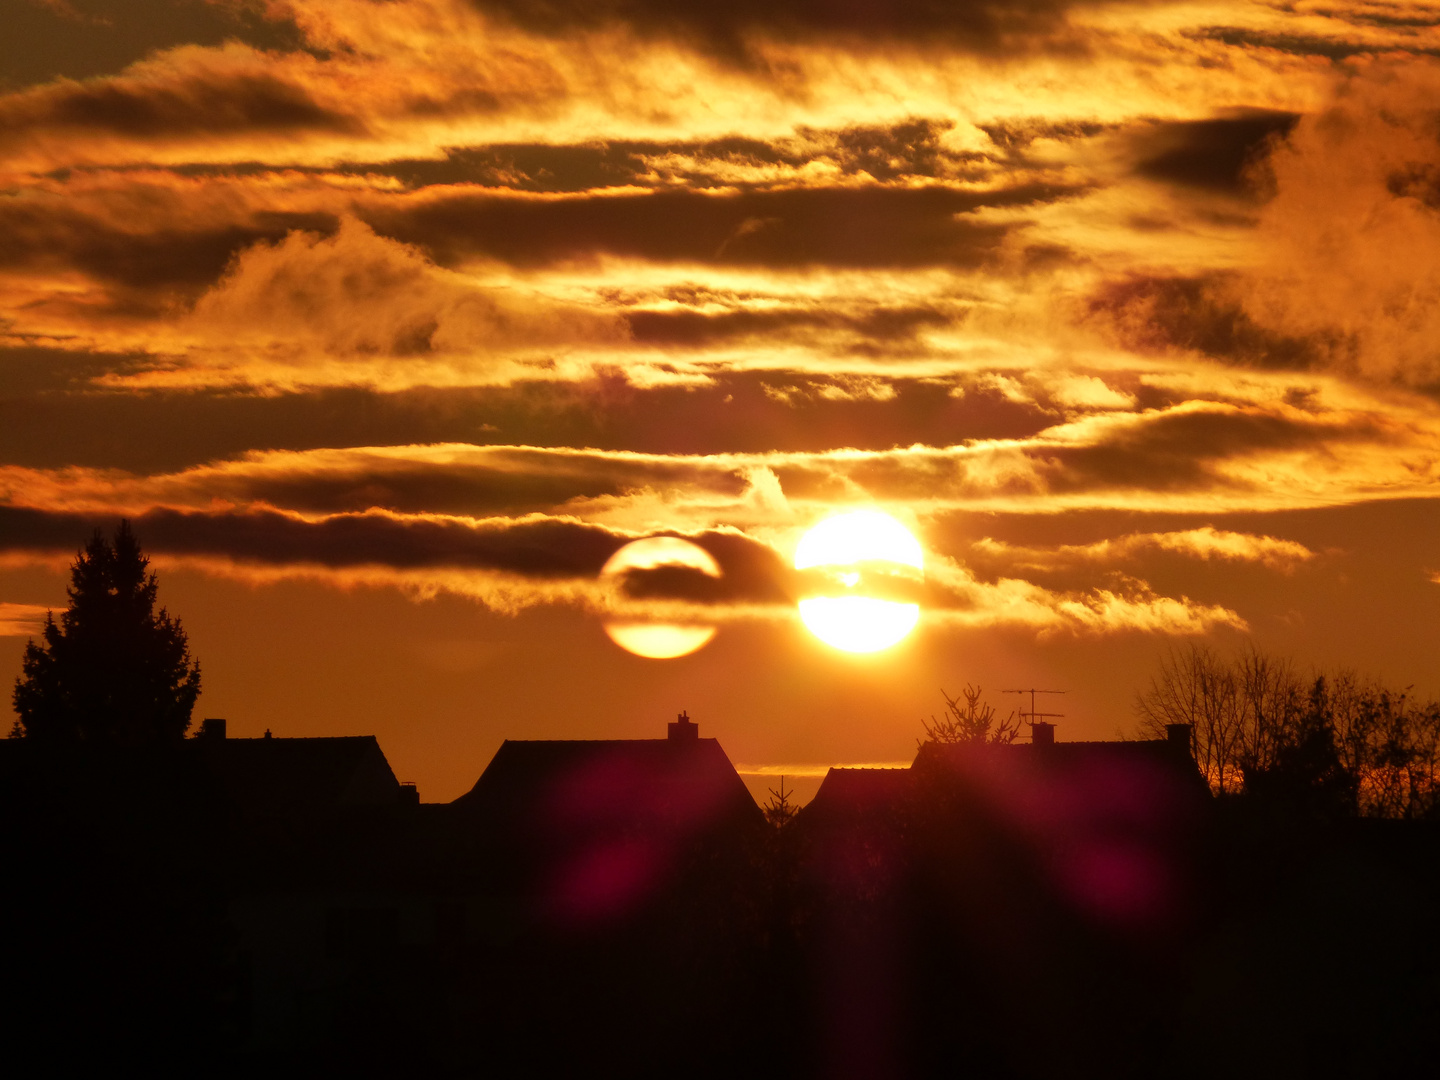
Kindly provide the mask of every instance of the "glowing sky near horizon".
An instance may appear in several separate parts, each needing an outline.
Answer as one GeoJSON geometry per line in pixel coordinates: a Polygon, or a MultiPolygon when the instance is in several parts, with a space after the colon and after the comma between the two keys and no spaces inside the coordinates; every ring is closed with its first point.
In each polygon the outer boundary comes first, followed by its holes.
{"type": "Polygon", "coordinates": [[[1306,665],[1351,664],[1429,695],[1440,614],[1440,60],[1440,5],[1420,3],[1024,3],[708,4],[644,0],[11,0],[0,45],[0,668],[17,675],[26,633],[64,600],[65,566],[93,527],[130,515],[204,667],[200,714],[227,716],[233,734],[377,734],[398,771],[433,799],[465,791],[503,738],[654,736],[682,708],[760,776],[770,769],[904,759],[945,687],[1055,686],[1069,691],[1058,738],[1109,737],[1131,726],[1130,702],[1165,647],[1198,639],[1229,649],[1248,639],[1306,665]],[[860,506],[903,519],[926,550],[917,629],[891,650],[845,657],[810,638],[795,610],[806,580],[791,559],[806,529],[860,506]],[[715,630],[704,649],[662,661],[615,648],[616,590],[600,571],[626,544],[660,536],[693,542],[721,571],[660,565],[626,572],[625,625],[715,630]]]}

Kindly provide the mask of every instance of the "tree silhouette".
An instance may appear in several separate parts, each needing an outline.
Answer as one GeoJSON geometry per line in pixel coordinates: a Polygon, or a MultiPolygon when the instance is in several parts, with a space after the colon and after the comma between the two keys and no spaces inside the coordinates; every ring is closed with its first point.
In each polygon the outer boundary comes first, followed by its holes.
{"type": "Polygon", "coordinates": [[[794,794],[793,790],[786,792],[784,782],[785,778],[782,774],[779,791],[773,788],[769,789],[771,797],[763,807],[762,811],[768,823],[778,830],[783,829],[791,823],[798,812],[798,808],[789,799],[794,794]]]}
{"type": "Polygon", "coordinates": [[[1010,744],[1020,732],[1020,723],[1014,712],[1000,722],[992,705],[981,700],[982,688],[967,684],[962,692],[964,705],[941,689],[941,693],[946,705],[945,715],[937,720],[933,715],[929,721],[921,720],[929,742],[942,744],[973,743],[1010,744]]]}
{"type": "Polygon", "coordinates": [[[1406,819],[1440,816],[1440,702],[1414,700],[1407,689],[1397,690],[1343,669],[1327,680],[1323,700],[1325,716],[1333,730],[1340,764],[1358,780],[1357,798],[1360,812],[1366,816],[1406,819]]]}
{"type": "Polygon", "coordinates": [[[1299,713],[1294,723],[1276,741],[1274,751],[1262,762],[1243,760],[1244,789],[1247,795],[1290,805],[1324,817],[1354,816],[1358,809],[1358,778],[1342,761],[1337,744],[1332,697],[1325,676],[1318,676],[1312,686],[1307,707],[1299,713]]]}
{"type": "Polygon", "coordinates": [[[1136,696],[1135,709],[1140,719],[1142,732],[1156,738],[1164,738],[1168,725],[1183,724],[1191,726],[1195,761],[1217,795],[1236,792],[1243,784],[1241,764],[1246,745],[1258,743],[1257,737],[1246,738],[1246,721],[1254,717],[1245,709],[1245,698],[1236,666],[1204,645],[1193,644],[1185,651],[1173,650],[1162,658],[1158,673],[1152,677],[1150,686],[1136,696]]]}
{"type": "Polygon", "coordinates": [[[200,686],[200,665],[190,657],[186,632],[163,608],[155,611],[157,581],[127,521],[122,521],[111,544],[98,529],[71,566],[70,603],[58,622],[48,612],[40,645],[32,639],[26,646],[21,677],[16,682],[12,701],[19,718],[12,735],[51,742],[79,742],[129,746],[183,739],[200,686]]]}
{"type": "Polygon", "coordinates": [[[1249,793],[1300,804],[1323,814],[1407,819],[1440,817],[1440,702],[1414,700],[1407,689],[1401,691],[1347,669],[1303,677],[1289,661],[1262,654],[1252,644],[1228,659],[1200,644],[1162,657],[1158,672],[1134,703],[1143,734],[1164,739],[1167,724],[1191,724],[1195,760],[1217,794],[1249,793]]]}
{"type": "Polygon", "coordinates": [[[1250,645],[1229,659],[1202,645],[1193,643],[1186,651],[1171,651],[1162,661],[1148,688],[1137,695],[1135,706],[1144,734],[1164,739],[1168,725],[1185,724],[1192,728],[1192,748],[1199,768],[1217,794],[1235,793],[1243,788],[1245,775],[1264,773],[1282,759],[1293,760],[1293,749],[1308,734],[1305,681],[1288,660],[1268,656],[1250,645]]]}

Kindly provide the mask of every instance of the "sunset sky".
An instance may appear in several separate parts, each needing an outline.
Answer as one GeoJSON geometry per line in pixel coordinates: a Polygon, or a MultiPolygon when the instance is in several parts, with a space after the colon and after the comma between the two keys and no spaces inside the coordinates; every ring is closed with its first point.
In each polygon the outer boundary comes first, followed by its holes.
{"type": "Polygon", "coordinates": [[[200,716],[226,716],[232,736],[376,734],[397,773],[435,802],[468,790],[503,738],[657,737],[682,708],[764,789],[767,771],[817,775],[829,764],[908,762],[943,689],[1053,687],[1058,739],[1107,738],[1135,728],[1131,702],[1165,650],[1201,639],[1229,651],[1248,640],[1305,668],[1349,665],[1430,696],[1440,690],[1440,60],[1440,3],[734,0],[0,0],[0,666],[7,694],[44,610],[64,608],[67,564],[95,526],[130,517],[204,671],[200,716]],[[910,527],[925,549],[920,625],[899,646],[861,657],[823,645],[797,619],[796,542],[818,520],[851,508],[881,508],[910,527]],[[718,626],[709,646],[673,661],[630,656],[602,631],[619,607],[718,626]],[[722,572],[639,575],[627,600],[599,570],[629,540],[683,535],[709,552],[722,572]]]}

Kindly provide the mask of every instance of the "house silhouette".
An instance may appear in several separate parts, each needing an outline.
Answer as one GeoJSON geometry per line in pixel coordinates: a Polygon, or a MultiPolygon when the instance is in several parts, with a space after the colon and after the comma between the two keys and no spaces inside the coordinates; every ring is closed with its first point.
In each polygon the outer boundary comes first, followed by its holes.
{"type": "Polygon", "coordinates": [[[1440,945],[1426,918],[1440,900],[1440,839],[1426,822],[1307,823],[1212,800],[1179,727],[1162,741],[1066,742],[1038,723],[1034,742],[1005,746],[924,744],[908,769],[831,769],[812,802],[781,830],[768,825],[720,745],[682,713],[656,740],[506,740],[466,794],[448,804],[423,804],[395,775],[374,737],[226,739],[224,721],[207,720],[198,738],[146,750],[0,743],[0,859],[10,872],[0,944],[12,1046],[43,1050],[58,1066],[124,1059],[168,1068],[450,1075],[579,1071],[730,1076],[763,1063],[796,1077],[981,1075],[1023,1077],[1184,1075],[1198,1043],[1219,1060],[1262,1063],[1274,1075],[1321,1045],[1388,1074],[1432,1028],[1440,945]],[[1227,996],[1238,981],[1271,987],[1266,1025],[1250,1024],[1227,996]]]}
{"type": "Polygon", "coordinates": [[[233,811],[246,816],[268,818],[309,817],[350,808],[394,806],[418,801],[414,786],[400,784],[374,736],[229,739],[225,734],[224,720],[206,720],[195,745],[222,798],[233,811]]]}
{"type": "Polygon", "coordinates": [[[629,834],[666,835],[678,840],[722,825],[757,825],[764,819],[717,739],[698,737],[698,727],[683,712],[665,739],[593,740],[505,740],[472,789],[452,803],[457,813],[483,820],[489,825],[536,837],[546,830],[611,829],[629,834]]]}
{"type": "Polygon", "coordinates": [[[396,780],[372,738],[210,740],[205,764],[233,815],[231,844],[242,885],[228,905],[247,965],[245,1050],[259,1059],[305,1052],[328,1061],[347,1054],[347,1038],[366,1048],[364,1067],[393,1056],[396,1067],[416,1065],[412,1033],[424,1028],[436,1070],[490,1067],[507,1058],[569,1065],[576,1046],[554,1040],[557,1009],[573,1038],[604,1057],[643,1037],[654,1040],[654,1016],[672,1016],[659,1039],[706,1039],[693,1026],[705,1005],[728,1015],[739,1008],[736,965],[758,937],[744,921],[764,883],[759,853],[768,826],[720,744],[682,714],[660,740],[506,740],[468,793],[448,804],[418,804],[396,780]],[[448,1018],[438,1035],[435,1016],[448,1018]]]}

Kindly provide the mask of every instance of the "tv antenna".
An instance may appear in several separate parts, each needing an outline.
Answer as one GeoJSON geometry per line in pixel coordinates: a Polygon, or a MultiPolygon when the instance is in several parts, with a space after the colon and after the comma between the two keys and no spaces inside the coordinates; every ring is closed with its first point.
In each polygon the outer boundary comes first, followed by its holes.
{"type": "Polygon", "coordinates": [[[1028,717],[1033,730],[1036,720],[1043,718],[1057,718],[1065,716],[1059,713],[1043,713],[1036,711],[1036,703],[1035,698],[1037,694],[1063,694],[1068,691],[1062,690],[1031,688],[1017,689],[1001,690],[1002,693],[1030,694],[1031,709],[1028,713],[1021,711],[1020,715],[1023,722],[1028,717]]]}

